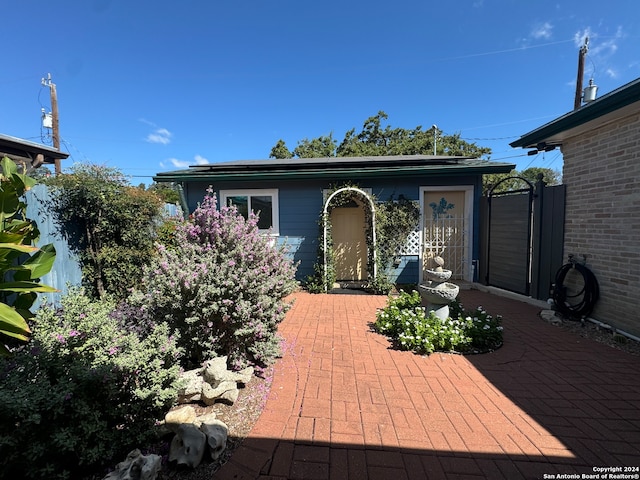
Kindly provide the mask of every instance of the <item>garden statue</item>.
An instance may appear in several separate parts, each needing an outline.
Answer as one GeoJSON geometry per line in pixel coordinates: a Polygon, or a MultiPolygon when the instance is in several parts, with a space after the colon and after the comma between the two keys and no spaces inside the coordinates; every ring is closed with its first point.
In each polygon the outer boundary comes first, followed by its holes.
{"type": "Polygon", "coordinates": [[[115,470],[109,473],[103,480],[155,480],[161,467],[161,456],[153,454],[142,455],[140,450],[136,449],[129,453],[125,460],[117,465],[115,470]]]}
{"type": "Polygon", "coordinates": [[[456,299],[459,292],[459,286],[447,281],[452,274],[451,270],[444,269],[444,261],[442,257],[436,256],[433,260],[436,265],[434,269],[425,269],[425,275],[427,282],[419,285],[419,291],[422,299],[422,303],[426,306],[427,312],[433,311],[439,319],[446,320],[449,316],[449,303],[456,299]]]}

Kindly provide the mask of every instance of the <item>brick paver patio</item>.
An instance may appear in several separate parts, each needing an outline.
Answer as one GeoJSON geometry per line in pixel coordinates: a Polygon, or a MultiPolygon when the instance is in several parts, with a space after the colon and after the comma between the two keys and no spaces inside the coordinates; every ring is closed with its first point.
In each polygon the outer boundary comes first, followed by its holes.
{"type": "Polygon", "coordinates": [[[267,405],[251,434],[214,478],[225,479],[510,479],[541,479],[562,474],[594,474],[594,467],[640,466],[640,357],[630,355],[554,327],[538,318],[539,308],[520,301],[474,290],[461,291],[459,298],[468,309],[481,305],[490,313],[503,315],[505,345],[494,353],[471,356],[436,354],[427,357],[391,349],[388,339],[369,330],[377,308],[385,306],[386,297],[361,295],[315,295],[296,293],[296,302],[279,329],[288,343],[284,357],[278,361],[267,405]]]}

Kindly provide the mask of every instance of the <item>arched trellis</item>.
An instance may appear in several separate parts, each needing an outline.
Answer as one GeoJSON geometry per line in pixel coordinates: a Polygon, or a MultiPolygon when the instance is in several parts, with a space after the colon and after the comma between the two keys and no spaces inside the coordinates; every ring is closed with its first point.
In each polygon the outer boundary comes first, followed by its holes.
{"type": "Polygon", "coordinates": [[[372,243],[371,247],[373,250],[373,275],[374,281],[377,277],[376,238],[375,211],[375,205],[373,199],[364,191],[356,187],[342,187],[333,192],[327,199],[325,202],[323,210],[323,274],[323,280],[325,291],[327,291],[327,224],[328,210],[331,200],[337,195],[346,191],[350,191],[358,194],[369,202],[371,211],[372,233],[372,243]]]}

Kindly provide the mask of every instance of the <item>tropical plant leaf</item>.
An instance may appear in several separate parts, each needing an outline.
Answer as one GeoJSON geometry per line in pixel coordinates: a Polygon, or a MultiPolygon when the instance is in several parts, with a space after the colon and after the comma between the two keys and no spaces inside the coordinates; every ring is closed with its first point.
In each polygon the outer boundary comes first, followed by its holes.
{"type": "Polygon", "coordinates": [[[3,303],[0,303],[0,333],[22,340],[27,341],[31,332],[25,319],[13,308],[3,303]]]}
{"type": "Polygon", "coordinates": [[[40,248],[40,250],[24,262],[22,266],[30,270],[31,272],[31,279],[39,278],[50,272],[53,266],[56,256],[55,248],[53,244],[47,244],[40,248]]]}
{"type": "Polygon", "coordinates": [[[5,243],[0,243],[0,249],[8,249],[16,251],[22,253],[33,253],[39,251],[38,247],[27,245],[9,243],[3,242],[5,243]]]}
{"type": "Polygon", "coordinates": [[[27,292],[50,293],[59,291],[53,287],[41,284],[37,282],[25,281],[20,281],[18,282],[10,282],[0,283],[0,291],[9,291],[18,293],[27,292]]]}

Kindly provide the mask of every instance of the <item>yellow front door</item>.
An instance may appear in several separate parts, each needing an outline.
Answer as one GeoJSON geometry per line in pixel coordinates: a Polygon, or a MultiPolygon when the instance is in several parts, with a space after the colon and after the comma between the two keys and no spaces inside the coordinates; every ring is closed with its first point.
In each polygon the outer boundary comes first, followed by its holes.
{"type": "Polygon", "coordinates": [[[365,226],[365,213],[363,207],[342,207],[334,208],[331,213],[331,219],[335,270],[337,281],[358,281],[366,279],[367,267],[367,250],[365,226]]]}

